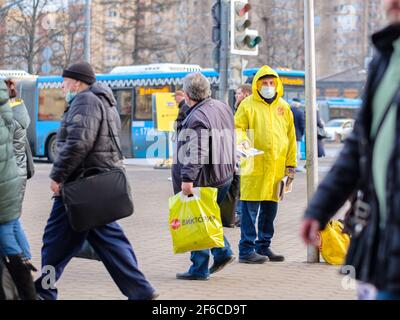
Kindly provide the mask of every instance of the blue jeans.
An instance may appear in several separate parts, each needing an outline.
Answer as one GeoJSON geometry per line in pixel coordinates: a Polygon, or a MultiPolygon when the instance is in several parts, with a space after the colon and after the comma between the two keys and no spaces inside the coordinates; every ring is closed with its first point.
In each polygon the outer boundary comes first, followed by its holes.
{"type": "MultiPolygon", "coordinates": [[[[191,251],[191,257],[192,265],[189,270],[189,273],[201,277],[209,277],[209,265],[210,251],[213,256],[214,264],[224,260],[233,255],[230,245],[226,237],[224,237],[225,248],[215,248],[203,250],[195,251],[191,251]]],[[[219,204],[223,201],[226,196],[231,184],[231,180],[229,182],[219,188],[218,187],[217,203],[219,204]]]]}
{"type": "Polygon", "coordinates": [[[236,215],[241,216],[242,212],[242,201],[240,200],[238,200],[236,206],[236,215]]]}
{"type": "Polygon", "coordinates": [[[398,294],[394,294],[389,292],[383,291],[378,291],[376,298],[376,300],[400,300],[400,295],[398,294]]]}
{"type": "Polygon", "coordinates": [[[278,203],[271,201],[242,201],[241,232],[241,239],[239,243],[239,258],[246,258],[254,252],[265,255],[267,249],[269,249],[274,232],[274,227],[273,223],[277,213],[278,203]],[[256,240],[257,236],[256,223],[257,217],[258,215],[258,239],[256,240]]]}
{"type": "Polygon", "coordinates": [[[18,255],[22,255],[23,259],[31,259],[30,247],[24,231],[21,224],[19,219],[17,219],[0,225],[0,253],[6,256],[18,255]]]}
{"type": "MultiPolygon", "coordinates": [[[[42,267],[49,266],[53,267],[55,272],[55,279],[52,280],[58,281],[68,263],[80,250],[86,239],[98,255],[121,292],[131,300],[149,299],[152,295],[154,290],[143,274],[138,268],[137,260],[131,245],[119,225],[115,222],[83,232],[79,233],[73,230],[70,225],[64,204],[61,197],[55,197],[52,210],[44,232],[42,252],[42,267]]],[[[57,289],[48,288],[49,280],[48,282],[49,274],[43,274],[35,283],[38,294],[44,299],[49,300],[57,299],[57,289]],[[42,284],[46,285],[45,289],[42,284]]]]}

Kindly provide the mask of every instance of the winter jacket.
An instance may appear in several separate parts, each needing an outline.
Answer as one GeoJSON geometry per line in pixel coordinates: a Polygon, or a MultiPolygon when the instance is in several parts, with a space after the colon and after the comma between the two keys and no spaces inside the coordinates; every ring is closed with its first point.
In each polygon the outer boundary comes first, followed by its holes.
{"type": "MultiPolygon", "coordinates": [[[[391,157],[387,178],[387,210],[386,223],[384,229],[380,229],[379,224],[380,219],[378,202],[372,178],[372,153],[374,141],[371,137],[372,101],[377,88],[388,66],[393,49],[392,43],[400,37],[400,25],[388,27],[372,36],[372,40],[376,50],[376,54],[370,66],[362,107],[356,121],[354,131],[346,141],[343,149],[331,170],[319,186],[305,214],[307,218],[317,219],[323,228],[329,220],[353,193],[360,189],[364,194],[362,200],[370,206],[370,215],[360,235],[352,238],[346,263],[355,266],[355,275],[357,279],[374,285],[379,289],[400,295],[400,154],[400,126],[396,127],[396,140],[391,157]]],[[[398,93],[395,102],[400,108],[400,96],[398,93]]],[[[397,124],[400,124],[400,112],[397,112],[397,124]]]]}
{"type": "Polygon", "coordinates": [[[6,223],[19,218],[21,211],[21,197],[20,193],[21,187],[21,180],[18,174],[18,170],[15,156],[14,156],[12,140],[13,134],[13,114],[8,101],[8,92],[4,81],[0,81],[0,223],[6,223]]]}
{"type": "Polygon", "coordinates": [[[278,202],[277,187],[278,183],[285,175],[285,171],[286,167],[296,167],[297,151],[296,137],[293,118],[293,114],[287,102],[282,99],[284,89],[281,81],[276,72],[267,66],[263,66],[257,73],[253,79],[252,88],[253,94],[243,100],[240,105],[235,115],[235,124],[238,136],[238,144],[246,140],[255,148],[264,152],[263,154],[248,158],[241,161],[241,200],[250,201],[273,201],[278,202]],[[262,76],[271,75],[277,77],[277,96],[270,105],[262,98],[257,89],[257,82],[262,76]]]}
{"type": "Polygon", "coordinates": [[[119,145],[120,144],[119,133],[121,125],[119,115],[115,106],[116,102],[112,92],[110,88],[97,82],[87,89],[77,94],[67,108],[62,118],[61,125],[56,137],[57,149],[57,155],[50,176],[55,182],[62,183],[77,179],[84,169],[95,167],[102,168],[108,168],[116,166],[122,166],[117,149],[110,137],[109,130],[109,125],[119,145]]]}
{"type": "Polygon", "coordinates": [[[304,111],[298,107],[291,107],[291,110],[293,114],[295,130],[296,134],[296,140],[298,141],[302,141],[305,131],[305,118],[304,111]]]}
{"type": "Polygon", "coordinates": [[[19,99],[10,102],[13,114],[14,120],[13,144],[15,157],[16,157],[19,174],[21,177],[26,178],[27,172],[27,156],[26,152],[27,134],[27,130],[30,123],[29,115],[25,105],[23,101],[19,99]]]}
{"type": "Polygon", "coordinates": [[[200,102],[188,110],[186,118],[182,122],[181,130],[177,132],[178,138],[174,155],[174,163],[172,167],[172,173],[174,192],[177,193],[181,190],[181,182],[193,182],[195,187],[217,187],[221,186],[233,178],[233,174],[235,169],[236,155],[236,151],[233,116],[232,109],[226,104],[216,100],[208,98],[200,102]]]}

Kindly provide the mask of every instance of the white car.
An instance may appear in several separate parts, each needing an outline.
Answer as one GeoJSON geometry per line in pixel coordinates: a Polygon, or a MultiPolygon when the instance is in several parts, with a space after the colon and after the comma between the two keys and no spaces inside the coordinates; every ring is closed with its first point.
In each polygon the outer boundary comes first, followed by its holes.
{"type": "Polygon", "coordinates": [[[354,125],[354,120],[352,119],[332,119],[326,123],[325,128],[327,135],[327,136],[326,140],[331,141],[338,141],[342,142],[349,136],[353,129],[354,125]]]}

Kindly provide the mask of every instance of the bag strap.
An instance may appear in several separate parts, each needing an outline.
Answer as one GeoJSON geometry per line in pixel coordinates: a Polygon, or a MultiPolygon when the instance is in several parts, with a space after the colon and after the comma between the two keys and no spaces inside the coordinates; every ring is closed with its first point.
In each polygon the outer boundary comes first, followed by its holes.
{"type": "Polygon", "coordinates": [[[120,160],[123,160],[124,158],[122,151],[117,141],[111,126],[111,124],[108,117],[106,108],[101,98],[99,98],[99,99],[101,103],[101,108],[103,115],[103,120],[105,120],[107,122],[108,132],[114,145],[117,150],[120,160]]]}

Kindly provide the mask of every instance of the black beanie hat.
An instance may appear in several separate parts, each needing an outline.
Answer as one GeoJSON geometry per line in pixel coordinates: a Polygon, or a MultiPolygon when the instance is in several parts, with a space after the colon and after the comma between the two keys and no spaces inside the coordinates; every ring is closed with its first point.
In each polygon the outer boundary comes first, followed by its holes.
{"type": "Polygon", "coordinates": [[[62,77],[65,77],[81,81],[89,85],[93,84],[96,81],[95,74],[92,67],[89,63],[85,62],[81,62],[72,65],[66,68],[63,72],[62,77]]]}

